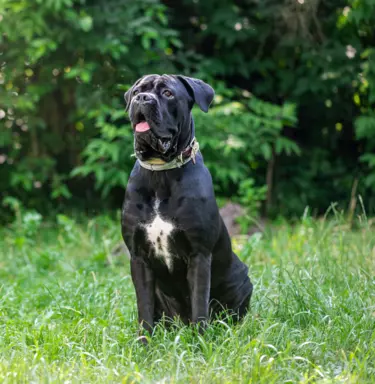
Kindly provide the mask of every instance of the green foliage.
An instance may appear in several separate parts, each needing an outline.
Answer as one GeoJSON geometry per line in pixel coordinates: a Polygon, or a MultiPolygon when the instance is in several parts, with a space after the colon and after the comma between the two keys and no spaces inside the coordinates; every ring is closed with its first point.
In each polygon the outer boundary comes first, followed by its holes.
{"type": "Polygon", "coordinates": [[[35,238],[41,226],[42,222],[42,215],[35,211],[26,210],[25,208],[19,200],[13,197],[9,197],[3,198],[3,205],[8,206],[14,213],[15,219],[12,225],[12,231],[14,234],[14,245],[20,248],[26,248],[35,245],[35,238]]]}
{"type": "Polygon", "coordinates": [[[147,349],[137,342],[136,300],[126,256],[122,254],[116,261],[121,267],[111,262],[110,250],[119,240],[118,222],[102,216],[87,221],[80,218],[60,217],[58,223],[43,221],[39,231],[30,236],[33,246],[17,247],[15,227],[0,228],[0,284],[2,288],[0,303],[2,334],[0,341],[0,381],[6,383],[32,382],[141,383],[169,382],[178,383],[281,383],[285,382],[372,383],[375,372],[374,273],[374,228],[362,218],[358,232],[351,232],[339,215],[317,222],[307,215],[292,227],[283,223],[262,235],[258,234],[237,242],[240,258],[249,265],[254,291],[250,312],[239,325],[213,320],[202,337],[190,327],[176,323],[168,330],[159,323],[147,349]]]}
{"type": "Polygon", "coordinates": [[[124,112],[119,104],[116,108],[111,108],[104,106],[94,112],[96,126],[99,130],[99,136],[91,140],[82,153],[84,164],[74,169],[71,174],[73,176],[86,176],[93,173],[95,180],[95,186],[101,193],[103,197],[107,196],[114,187],[125,187],[129,175],[129,171],[134,163],[134,159],[130,156],[133,154],[133,137],[131,125],[122,123],[124,112]]]}
{"type": "Polygon", "coordinates": [[[366,144],[365,149],[365,153],[361,155],[360,160],[364,163],[366,163],[369,170],[367,175],[365,177],[365,182],[367,186],[371,188],[375,188],[375,128],[375,110],[370,112],[365,115],[358,117],[355,122],[356,131],[356,135],[358,139],[365,141],[366,144]]]}
{"type": "Polygon", "coordinates": [[[358,190],[370,211],[375,207],[374,131],[375,127],[375,43],[373,32],[375,21],[375,0],[281,2],[274,0],[259,2],[207,1],[185,0],[175,4],[154,0],[127,1],[119,0],[100,0],[93,2],[85,0],[3,0],[0,4],[0,61],[0,190],[7,196],[14,196],[28,207],[46,211],[64,209],[70,205],[86,204],[100,197],[109,205],[116,199],[118,187],[124,187],[132,165],[132,136],[123,108],[123,92],[140,76],[146,73],[182,73],[199,77],[211,83],[217,92],[214,107],[208,115],[195,111],[198,137],[207,163],[213,174],[218,197],[238,198],[241,184],[253,179],[255,189],[268,185],[267,211],[291,216],[301,214],[307,204],[320,213],[334,200],[347,207],[352,187],[358,178],[358,190]]]}
{"type": "Polygon", "coordinates": [[[261,205],[261,202],[265,200],[267,190],[267,186],[258,187],[254,185],[255,183],[253,179],[248,179],[241,182],[239,188],[239,203],[245,207],[245,214],[237,219],[237,220],[240,225],[242,233],[246,234],[248,230],[250,225],[253,224],[259,213],[261,205]]]}
{"type": "MultiPolygon", "coordinates": [[[[354,102],[360,109],[361,115],[355,119],[356,138],[363,143],[363,153],[360,157],[360,160],[367,165],[367,171],[365,174],[365,184],[373,190],[375,187],[375,89],[375,69],[374,65],[375,55],[375,41],[372,45],[366,47],[360,52],[361,64],[361,72],[358,80],[355,85],[357,90],[353,97],[354,102]]],[[[355,1],[351,2],[352,8],[348,11],[347,18],[341,21],[341,28],[358,28],[363,37],[370,40],[373,35],[373,26],[375,22],[375,1],[366,1],[355,1]]]]}
{"type": "Polygon", "coordinates": [[[206,163],[213,175],[217,191],[221,196],[233,191],[233,185],[238,189],[240,183],[245,180],[253,178],[252,174],[258,169],[260,163],[264,163],[270,160],[274,150],[277,155],[285,153],[289,155],[301,153],[296,143],[282,136],[284,126],[293,126],[296,122],[295,106],[287,103],[281,106],[273,105],[260,100],[244,91],[245,97],[240,98],[241,92],[232,92],[231,100],[218,93],[215,99],[215,104],[208,115],[196,110],[192,113],[196,116],[196,132],[206,163]],[[242,101],[231,101],[236,98],[242,101]]]}
{"type": "MultiPolygon", "coordinates": [[[[0,38],[3,64],[0,71],[1,127],[0,142],[5,144],[5,166],[1,167],[1,187],[10,195],[16,195],[30,205],[41,206],[43,201],[53,199],[61,201],[70,197],[69,184],[74,187],[67,179],[73,167],[79,164],[82,150],[92,139],[91,146],[105,160],[109,156],[113,162],[121,161],[109,146],[105,149],[98,140],[96,135],[104,133],[106,139],[113,135],[105,125],[112,124],[105,119],[113,119],[113,113],[122,109],[120,102],[123,91],[136,77],[151,70],[173,70],[168,57],[174,46],[179,44],[177,33],[167,26],[166,7],[157,1],[149,0],[133,2],[99,0],[95,2],[55,0],[51,1],[26,1],[4,0],[0,6],[2,34],[0,38]]],[[[115,169],[103,168],[115,183],[124,185],[126,173],[122,168],[118,174],[115,169]]],[[[104,186],[106,181],[98,170],[95,174],[99,186],[104,186]]],[[[87,169],[81,169],[83,175],[92,171],[87,169]]],[[[111,129],[118,129],[113,120],[111,129]]],[[[74,193],[79,194],[80,188],[75,187],[74,193]]],[[[87,158],[89,166],[93,162],[92,158],[87,158]]],[[[121,134],[116,134],[118,139],[124,138],[121,134]]]]}
{"type": "Polygon", "coordinates": [[[354,178],[360,177],[358,191],[365,197],[368,207],[374,208],[373,191],[364,182],[369,175],[369,169],[362,168],[359,159],[368,139],[355,141],[354,122],[356,117],[367,113],[362,104],[358,106],[358,100],[362,100],[360,89],[366,94],[373,93],[375,88],[367,79],[367,72],[373,71],[370,54],[375,46],[373,35],[374,0],[336,2],[332,1],[277,2],[272,0],[239,4],[224,0],[219,3],[211,1],[199,2],[184,0],[184,14],[175,11],[174,17],[177,27],[181,27],[181,40],[191,48],[195,48],[195,60],[199,61],[199,65],[191,65],[201,75],[208,74],[225,79],[226,83],[236,85],[249,90],[259,98],[278,104],[288,100],[298,106],[298,128],[295,132],[285,131],[286,136],[295,140],[299,144],[302,154],[300,158],[281,156],[275,163],[273,204],[278,213],[289,215],[301,212],[307,204],[322,213],[328,201],[337,201],[347,205],[354,178]],[[191,23],[191,28],[183,28],[187,17],[191,23]],[[197,42],[191,42],[191,32],[194,31],[197,42]]]}

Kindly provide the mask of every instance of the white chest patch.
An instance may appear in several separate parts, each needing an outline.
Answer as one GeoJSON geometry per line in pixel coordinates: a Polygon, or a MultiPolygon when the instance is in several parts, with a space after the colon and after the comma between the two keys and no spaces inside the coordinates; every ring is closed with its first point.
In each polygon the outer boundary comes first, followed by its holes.
{"type": "Polygon", "coordinates": [[[162,257],[168,268],[171,269],[173,261],[172,256],[169,250],[169,237],[174,228],[173,224],[169,222],[162,219],[158,211],[160,202],[160,201],[156,199],[154,207],[155,215],[150,223],[144,226],[149,240],[154,248],[155,253],[158,257],[162,257]]]}

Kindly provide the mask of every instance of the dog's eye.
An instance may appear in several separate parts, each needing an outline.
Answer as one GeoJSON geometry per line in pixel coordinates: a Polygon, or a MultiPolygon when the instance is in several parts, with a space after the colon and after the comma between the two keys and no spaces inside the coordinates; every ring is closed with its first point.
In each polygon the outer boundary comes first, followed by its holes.
{"type": "Polygon", "coordinates": [[[164,90],[163,93],[164,96],[168,97],[172,97],[173,95],[171,91],[169,90],[164,90]]]}
{"type": "Polygon", "coordinates": [[[139,89],[138,91],[137,89],[133,91],[133,96],[135,96],[139,93],[139,89]]]}

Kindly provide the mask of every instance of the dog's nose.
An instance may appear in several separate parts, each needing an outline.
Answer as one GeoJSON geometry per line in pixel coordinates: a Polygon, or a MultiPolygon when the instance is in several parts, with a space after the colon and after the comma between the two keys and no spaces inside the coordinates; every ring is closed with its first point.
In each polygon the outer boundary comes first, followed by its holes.
{"type": "Polygon", "coordinates": [[[141,103],[145,103],[149,102],[153,100],[152,96],[148,93],[138,93],[140,94],[136,95],[136,101],[140,102],[141,103]]]}

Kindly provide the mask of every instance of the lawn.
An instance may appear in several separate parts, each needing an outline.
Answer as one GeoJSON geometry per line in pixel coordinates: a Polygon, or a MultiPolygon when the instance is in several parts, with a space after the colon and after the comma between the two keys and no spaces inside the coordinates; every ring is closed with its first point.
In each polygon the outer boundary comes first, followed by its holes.
{"type": "Polygon", "coordinates": [[[78,221],[61,215],[56,223],[29,214],[18,218],[18,224],[0,229],[0,330],[0,381],[4,383],[42,382],[47,383],[156,383],[375,383],[375,235],[370,223],[363,217],[352,230],[339,216],[317,221],[305,217],[296,225],[279,224],[262,235],[256,234],[247,239],[233,240],[240,257],[250,266],[250,272],[255,288],[250,312],[241,324],[233,325],[216,321],[211,324],[204,336],[198,336],[192,328],[177,325],[167,332],[160,324],[146,349],[136,341],[137,326],[135,297],[129,273],[129,263],[126,257],[111,255],[111,251],[120,239],[119,222],[104,216],[78,221]]]}

